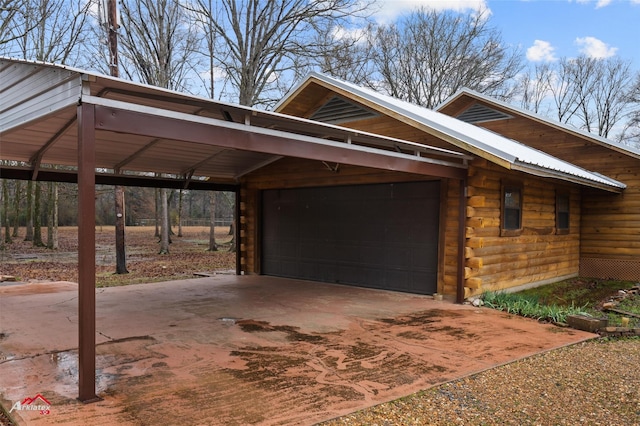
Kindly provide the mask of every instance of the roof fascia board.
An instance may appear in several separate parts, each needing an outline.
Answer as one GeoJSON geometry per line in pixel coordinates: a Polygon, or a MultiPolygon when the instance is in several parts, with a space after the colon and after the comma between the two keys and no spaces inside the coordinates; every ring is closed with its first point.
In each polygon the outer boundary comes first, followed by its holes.
{"type": "Polygon", "coordinates": [[[472,98],[507,110],[514,114],[528,118],[539,123],[574,135],[628,156],[640,159],[640,150],[636,149],[594,134],[557,121],[542,116],[536,113],[527,110],[493,98],[467,88],[462,88],[455,93],[437,107],[435,111],[439,111],[463,96],[468,96],[472,98]]]}
{"type": "Polygon", "coordinates": [[[331,161],[347,164],[401,171],[425,175],[461,179],[466,175],[467,165],[352,144],[237,123],[134,104],[95,97],[85,97],[84,101],[96,105],[96,129],[170,139],[270,154],[331,161]]]}
{"type": "Polygon", "coordinates": [[[626,184],[607,178],[612,183],[608,184],[587,179],[578,176],[570,175],[561,172],[557,172],[549,169],[534,166],[534,165],[518,162],[515,163],[512,168],[514,170],[541,177],[558,179],[572,183],[576,183],[581,185],[599,189],[615,193],[621,193],[626,188],[626,184]]]}

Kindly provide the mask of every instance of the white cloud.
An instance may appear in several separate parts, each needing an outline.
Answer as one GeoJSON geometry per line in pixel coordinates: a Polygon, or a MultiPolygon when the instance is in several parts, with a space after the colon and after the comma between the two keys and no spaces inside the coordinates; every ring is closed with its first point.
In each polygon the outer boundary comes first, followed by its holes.
{"type": "Polygon", "coordinates": [[[614,56],[618,48],[608,46],[607,44],[600,40],[594,37],[580,37],[576,39],[576,43],[580,48],[580,52],[585,55],[592,58],[598,59],[602,59],[614,56]]]}
{"type": "Polygon", "coordinates": [[[461,12],[468,11],[484,12],[486,13],[490,11],[486,0],[377,0],[379,11],[374,14],[375,19],[381,23],[386,23],[394,21],[400,15],[418,8],[423,7],[437,11],[450,10],[461,12]]]}
{"type": "Polygon", "coordinates": [[[345,40],[352,41],[350,40],[362,41],[367,34],[367,31],[363,28],[346,29],[345,27],[339,26],[333,30],[332,36],[337,40],[345,40]]]}
{"type": "Polygon", "coordinates": [[[554,54],[555,49],[549,42],[541,40],[535,40],[533,46],[529,47],[526,52],[526,56],[528,60],[535,62],[551,62],[557,60],[554,54]]]}
{"type": "MultiPolygon", "coordinates": [[[[612,1],[613,0],[597,0],[595,8],[597,9],[605,7],[609,5],[612,1]]],[[[586,4],[592,3],[593,0],[576,0],[577,3],[586,4]]],[[[633,2],[640,2],[640,0],[630,0],[633,2]]]]}
{"type": "Polygon", "coordinates": [[[613,0],[598,0],[596,4],[596,9],[608,6],[611,2],[613,0]]]}

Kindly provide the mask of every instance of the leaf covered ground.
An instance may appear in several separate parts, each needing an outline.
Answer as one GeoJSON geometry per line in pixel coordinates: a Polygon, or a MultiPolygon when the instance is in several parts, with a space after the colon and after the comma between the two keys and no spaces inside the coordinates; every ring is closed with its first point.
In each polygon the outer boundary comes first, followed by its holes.
{"type": "MultiPolygon", "coordinates": [[[[115,232],[113,227],[96,227],[96,262],[97,286],[101,287],[189,278],[193,278],[195,273],[210,273],[235,270],[235,253],[229,251],[231,237],[228,233],[228,227],[216,228],[216,240],[219,245],[219,251],[208,251],[209,231],[208,227],[183,227],[182,237],[172,236],[169,255],[159,255],[159,239],[155,236],[155,227],[127,227],[125,237],[128,274],[115,275],[115,232]]],[[[59,245],[57,250],[51,250],[44,247],[34,247],[32,242],[24,240],[25,229],[21,228],[18,236],[0,252],[0,275],[14,276],[17,281],[66,281],[77,282],[77,252],[78,248],[77,227],[60,227],[59,232],[59,245]]],[[[46,243],[46,229],[43,228],[43,234],[46,243]]]]}

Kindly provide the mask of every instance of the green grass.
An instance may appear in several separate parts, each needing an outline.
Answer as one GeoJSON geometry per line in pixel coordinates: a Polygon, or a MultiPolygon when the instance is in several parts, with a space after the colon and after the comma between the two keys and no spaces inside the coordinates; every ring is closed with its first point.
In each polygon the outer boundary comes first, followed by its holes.
{"type": "Polygon", "coordinates": [[[565,323],[567,315],[576,314],[584,314],[587,306],[578,307],[574,305],[565,306],[561,306],[553,304],[546,304],[540,303],[539,299],[534,295],[523,295],[518,293],[488,292],[483,295],[483,299],[486,306],[513,314],[535,319],[542,321],[547,321],[557,323],[565,323]]]}
{"type": "MultiPolygon", "coordinates": [[[[514,314],[537,319],[542,321],[561,322],[566,322],[566,316],[572,314],[585,314],[600,318],[608,316],[610,325],[616,326],[622,324],[620,319],[623,315],[612,312],[606,312],[602,310],[602,304],[618,295],[619,290],[628,290],[637,284],[633,281],[605,280],[586,278],[575,278],[530,289],[516,293],[488,292],[483,295],[484,302],[487,306],[514,314]]],[[[615,308],[640,315],[640,295],[626,297],[615,308]]],[[[634,327],[640,327],[640,319],[630,317],[629,326],[634,327]]]]}

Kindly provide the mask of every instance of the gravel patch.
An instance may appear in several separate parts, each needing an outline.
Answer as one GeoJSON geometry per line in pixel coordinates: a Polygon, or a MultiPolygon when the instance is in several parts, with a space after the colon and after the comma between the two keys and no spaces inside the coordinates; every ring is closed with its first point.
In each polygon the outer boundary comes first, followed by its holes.
{"type": "Polygon", "coordinates": [[[355,425],[385,426],[398,425],[634,425],[640,425],[640,339],[616,340],[600,339],[554,350],[423,391],[419,393],[326,422],[322,426],[355,425]]]}

